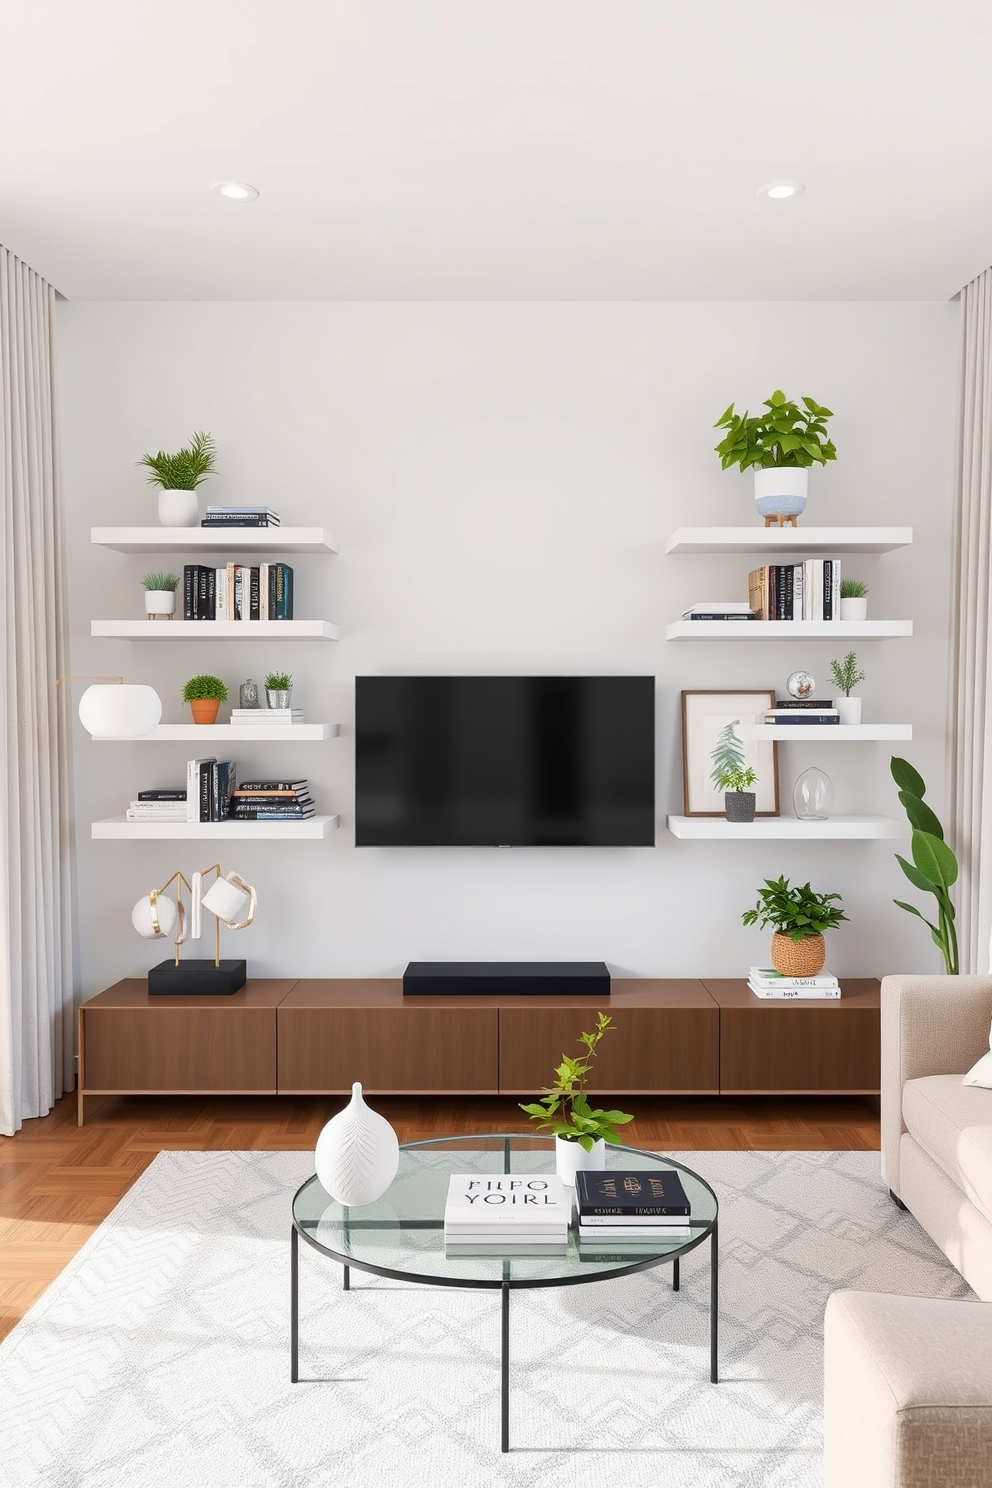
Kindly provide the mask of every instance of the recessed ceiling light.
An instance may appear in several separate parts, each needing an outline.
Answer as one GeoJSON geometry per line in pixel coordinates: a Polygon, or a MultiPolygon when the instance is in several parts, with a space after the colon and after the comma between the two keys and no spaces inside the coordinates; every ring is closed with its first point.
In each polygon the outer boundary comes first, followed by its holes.
{"type": "Polygon", "coordinates": [[[795,181],[783,180],[768,183],[759,188],[758,195],[774,200],[782,200],[803,194],[805,187],[801,182],[795,181]]]}
{"type": "Polygon", "coordinates": [[[217,183],[212,188],[216,193],[228,199],[238,201],[248,201],[256,199],[259,194],[258,190],[249,184],[242,182],[226,181],[217,183]]]}

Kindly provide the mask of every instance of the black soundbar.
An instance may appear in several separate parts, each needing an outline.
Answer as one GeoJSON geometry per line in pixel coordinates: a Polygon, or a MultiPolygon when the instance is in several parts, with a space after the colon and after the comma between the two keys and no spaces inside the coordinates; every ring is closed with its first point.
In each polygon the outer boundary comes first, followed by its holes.
{"type": "Polygon", "coordinates": [[[611,986],[610,975],[605,962],[409,962],[403,976],[403,995],[587,995],[601,998],[610,996],[611,986]]]}

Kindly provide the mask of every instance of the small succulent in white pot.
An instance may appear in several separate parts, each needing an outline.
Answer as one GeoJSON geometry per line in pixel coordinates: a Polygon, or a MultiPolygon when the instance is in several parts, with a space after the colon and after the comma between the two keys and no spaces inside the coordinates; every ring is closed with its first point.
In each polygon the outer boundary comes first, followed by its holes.
{"type": "Polygon", "coordinates": [[[868,585],[863,581],[851,578],[841,580],[840,595],[840,620],[845,621],[860,621],[867,619],[867,597],[870,591],[868,585]]]}
{"type": "Polygon", "coordinates": [[[167,526],[197,526],[200,519],[196,489],[215,469],[216,447],[210,435],[203,432],[195,432],[189,446],[171,454],[161,450],[155,455],[145,454],[139,464],[149,471],[148,484],[160,486],[158,510],[160,524],[167,526]]]}
{"type": "Polygon", "coordinates": [[[163,571],[153,571],[145,575],[142,582],[145,593],[145,606],[146,614],[149,619],[170,619],[175,615],[176,591],[179,581],[178,575],[163,571]]]}

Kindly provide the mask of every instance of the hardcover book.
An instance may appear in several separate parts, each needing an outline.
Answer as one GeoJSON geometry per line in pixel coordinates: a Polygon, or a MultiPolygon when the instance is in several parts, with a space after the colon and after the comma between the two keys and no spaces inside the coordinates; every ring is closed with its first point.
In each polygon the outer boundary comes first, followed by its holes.
{"type": "Polygon", "coordinates": [[[571,1204],[561,1179],[555,1174],[458,1174],[450,1176],[444,1214],[445,1237],[490,1239],[507,1231],[550,1235],[564,1238],[569,1224],[571,1204]]]}
{"type": "Polygon", "coordinates": [[[576,1198],[581,1221],[585,1216],[668,1215],[689,1216],[690,1205],[679,1175],[675,1170],[656,1170],[600,1171],[580,1170],[576,1176],[576,1198]]]}
{"type": "Polygon", "coordinates": [[[760,986],[781,989],[793,989],[807,987],[818,987],[835,988],[839,986],[838,978],[826,970],[808,977],[787,977],[771,967],[752,967],[748,968],[750,980],[760,986]]]}

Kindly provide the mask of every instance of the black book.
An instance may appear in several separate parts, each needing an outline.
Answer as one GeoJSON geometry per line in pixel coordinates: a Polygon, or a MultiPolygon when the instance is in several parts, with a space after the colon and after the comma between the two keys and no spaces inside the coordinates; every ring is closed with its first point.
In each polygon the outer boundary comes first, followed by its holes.
{"type": "Polygon", "coordinates": [[[138,791],[137,800],[156,801],[167,801],[185,802],[187,798],[186,790],[172,789],[151,789],[138,791]]]}
{"type": "Polygon", "coordinates": [[[211,821],[219,821],[227,819],[231,813],[232,792],[236,785],[236,761],[214,761],[211,767],[211,821]]]}
{"type": "Polygon", "coordinates": [[[268,809],[246,813],[236,812],[233,819],[249,821],[296,821],[308,819],[316,814],[313,807],[304,812],[292,812],[268,809]]]}
{"type": "Polygon", "coordinates": [[[794,568],[791,564],[782,566],[780,570],[780,619],[789,620],[794,619],[794,568]]]}
{"type": "Polygon", "coordinates": [[[305,779],[292,781],[271,780],[254,780],[241,782],[238,787],[238,794],[249,792],[293,792],[308,789],[308,781],[305,779]]]}
{"type": "Polygon", "coordinates": [[[756,619],[752,612],[745,613],[737,612],[715,612],[694,613],[686,617],[692,621],[750,621],[756,619]]]}
{"type": "Polygon", "coordinates": [[[260,620],[260,569],[258,565],[252,565],[249,571],[249,620],[260,620]]]}
{"type": "Polygon", "coordinates": [[[828,699],[798,698],[800,699],[791,698],[777,701],[774,708],[770,711],[805,709],[829,709],[834,707],[832,700],[828,699]]]}
{"type": "Polygon", "coordinates": [[[183,618],[188,621],[192,619],[192,565],[184,565],[183,574],[183,618]]]}
{"type": "Polygon", "coordinates": [[[200,762],[199,771],[199,822],[209,822],[211,818],[212,776],[214,760],[200,762]]]}
{"type": "Polygon", "coordinates": [[[200,525],[205,528],[219,526],[253,527],[262,526],[279,526],[280,522],[278,518],[260,515],[238,514],[215,514],[202,519],[200,525]]]}
{"type": "Polygon", "coordinates": [[[607,1171],[580,1170],[576,1175],[576,1196],[580,1216],[689,1216],[690,1205],[678,1173],[673,1170],[641,1170],[607,1171]]]}
{"type": "Polygon", "coordinates": [[[293,814],[315,810],[315,805],[311,797],[298,800],[292,800],[285,798],[271,798],[265,797],[258,800],[240,798],[231,805],[231,815],[252,815],[259,811],[283,811],[293,814]]]}
{"type": "Polygon", "coordinates": [[[825,559],[823,566],[823,620],[833,620],[833,560],[825,559]]]}

